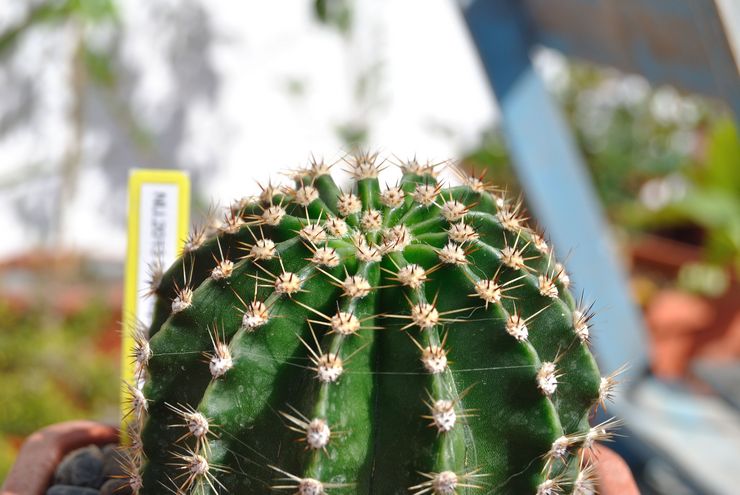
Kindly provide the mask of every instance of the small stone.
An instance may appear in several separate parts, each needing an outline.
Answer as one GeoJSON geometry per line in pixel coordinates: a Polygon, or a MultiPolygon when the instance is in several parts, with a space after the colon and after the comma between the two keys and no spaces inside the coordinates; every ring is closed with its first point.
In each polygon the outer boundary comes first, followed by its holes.
{"type": "Polygon", "coordinates": [[[103,471],[102,469],[103,476],[106,480],[118,476],[124,476],[125,472],[122,465],[125,461],[125,453],[117,448],[116,444],[110,444],[102,447],[103,459],[103,471]]]}
{"type": "Polygon", "coordinates": [[[132,491],[130,486],[127,480],[123,479],[110,479],[104,483],[100,489],[100,495],[131,495],[132,491]]]}
{"type": "Polygon", "coordinates": [[[61,485],[71,485],[79,487],[88,487],[99,488],[103,482],[103,454],[99,447],[93,445],[81,448],[68,453],[57,468],[54,479],[56,484],[61,485]]]}
{"type": "Polygon", "coordinates": [[[94,488],[82,487],[67,485],[55,485],[47,490],[46,495],[99,495],[100,491],[94,488]]]}

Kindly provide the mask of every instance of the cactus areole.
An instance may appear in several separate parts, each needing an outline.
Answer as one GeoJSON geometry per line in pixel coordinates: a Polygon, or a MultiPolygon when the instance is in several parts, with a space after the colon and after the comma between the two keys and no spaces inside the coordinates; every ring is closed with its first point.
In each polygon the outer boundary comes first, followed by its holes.
{"type": "Polygon", "coordinates": [[[136,329],[137,384],[131,384],[129,477],[135,494],[189,493],[334,495],[347,494],[520,494],[593,493],[595,481],[583,451],[611,435],[608,424],[589,426],[589,414],[612,393],[614,377],[601,377],[589,348],[590,312],[571,297],[568,277],[542,236],[527,226],[521,205],[481,178],[461,177],[459,186],[438,182],[434,164],[402,163],[403,177],[396,185],[380,187],[380,160],[374,154],[361,154],[346,160],[354,180],[351,187],[341,189],[331,177],[329,167],[318,161],[296,173],[294,187],[264,187],[261,195],[234,203],[223,221],[191,233],[179,258],[166,272],[153,275],[154,321],[149,329],[136,329]]]}

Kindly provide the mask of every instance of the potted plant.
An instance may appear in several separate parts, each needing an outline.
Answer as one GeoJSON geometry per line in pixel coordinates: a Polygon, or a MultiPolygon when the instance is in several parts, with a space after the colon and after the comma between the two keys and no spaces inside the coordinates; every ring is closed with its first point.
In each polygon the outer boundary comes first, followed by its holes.
{"type": "Polygon", "coordinates": [[[592,493],[599,485],[605,493],[634,493],[634,482],[610,492],[610,476],[620,473],[609,453],[594,454],[613,434],[614,422],[589,425],[590,414],[613,395],[616,376],[601,376],[589,348],[591,313],[571,296],[567,274],[541,236],[528,227],[520,207],[481,179],[460,174],[461,186],[445,187],[435,179],[438,165],[402,162],[403,177],[397,186],[381,188],[377,175],[382,167],[377,155],[364,153],[347,160],[354,182],[351,190],[342,191],[330,176],[330,167],[319,161],[295,173],[294,187],[264,187],[261,195],[234,203],[219,226],[193,231],[174,266],[153,278],[151,290],[156,300],[153,322],[148,329],[135,328],[136,383],[129,384],[126,481],[134,493],[297,493],[301,495],[399,493],[443,495],[485,493],[592,493]]]}
{"type": "Polygon", "coordinates": [[[732,360],[740,356],[739,333],[740,312],[737,303],[740,292],[740,201],[736,192],[740,189],[740,175],[737,164],[740,159],[740,143],[735,126],[730,120],[719,120],[707,131],[702,132],[704,144],[697,153],[696,166],[687,171],[684,180],[674,176],[652,180],[644,186],[641,196],[662,198],[659,206],[649,207],[650,201],[625,205],[619,214],[625,224],[643,233],[635,236],[630,252],[635,271],[641,272],[641,286],[648,289],[640,291],[651,333],[654,351],[653,368],[656,374],[670,379],[686,376],[690,360],[701,355],[711,355],[712,359],[732,360]]]}

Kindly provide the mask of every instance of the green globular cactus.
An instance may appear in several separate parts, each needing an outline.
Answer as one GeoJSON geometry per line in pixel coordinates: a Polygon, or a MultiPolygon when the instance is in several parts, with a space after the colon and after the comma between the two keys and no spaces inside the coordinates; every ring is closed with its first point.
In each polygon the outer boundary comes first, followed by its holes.
{"type": "Polygon", "coordinates": [[[569,294],[569,279],[542,236],[527,227],[520,201],[512,201],[482,179],[459,174],[461,185],[445,187],[436,179],[436,164],[402,163],[403,177],[396,186],[381,188],[377,175],[383,166],[376,154],[363,153],[346,160],[355,181],[350,190],[339,189],[325,164],[315,161],[295,174],[295,187],[264,187],[261,195],[234,203],[221,224],[195,231],[186,242],[178,262],[152,279],[152,292],[156,298],[154,321],[148,330],[138,329],[134,354],[138,384],[131,384],[130,484],[135,493],[328,494],[593,494],[595,481],[585,451],[611,435],[610,423],[589,426],[589,413],[612,394],[615,377],[601,377],[588,345],[592,313],[569,294]]]}

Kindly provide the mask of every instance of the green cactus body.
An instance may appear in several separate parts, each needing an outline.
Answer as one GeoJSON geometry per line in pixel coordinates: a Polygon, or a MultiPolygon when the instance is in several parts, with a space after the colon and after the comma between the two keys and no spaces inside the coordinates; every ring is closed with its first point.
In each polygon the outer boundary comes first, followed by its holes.
{"type": "Polygon", "coordinates": [[[376,156],[364,154],[350,160],[354,189],[342,192],[320,162],[296,175],[295,189],[264,188],[262,196],[233,206],[223,225],[214,231],[193,233],[178,261],[154,282],[155,318],[146,338],[139,334],[135,357],[143,388],[132,387],[131,485],[137,493],[296,493],[300,495],[347,494],[520,494],[591,493],[593,469],[585,463],[584,450],[610,434],[605,425],[589,427],[588,413],[612,392],[613,378],[601,378],[588,346],[589,313],[570,297],[567,277],[542,238],[526,227],[520,209],[478,178],[463,178],[463,185],[444,188],[435,180],[434,167],[407,162],[400,185],[380,190],[376,156]]]}

